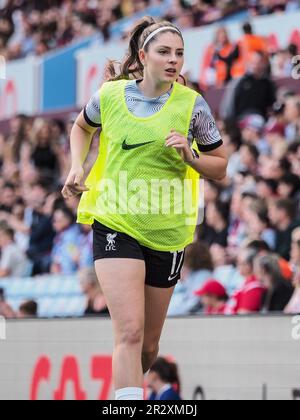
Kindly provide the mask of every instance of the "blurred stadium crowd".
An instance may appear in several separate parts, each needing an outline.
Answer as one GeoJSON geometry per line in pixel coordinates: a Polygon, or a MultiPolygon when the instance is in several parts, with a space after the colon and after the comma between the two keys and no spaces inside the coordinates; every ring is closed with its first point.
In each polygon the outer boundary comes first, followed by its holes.
{"type": "MultiPolygon", "coordinates": [[[[286,51],[272,52],[263,38],[252,33],[251,25],[245,24],[240,42],[234,46],[230,43],[225,29],[219,29],[208,59],[210,71],[214,74],[214,84],[220,86],[229,83],[216,120],[229,155],[228,176],[220,183],[205,180],[205,222],[197,228],[196,241],[187,248],[182,280],[176,287],[168,315],[211,314],[243,314],[275,311],[300,314],[300,93],[284,87],[277,89],[273,78],[291,76],[293,70],[292,57],[297,54],[297,45],[290,45],[286,51]]],[[[82,293],[87,297],[85,312],[107,314],[107,308],[92,271],[92,232],[90,226],[80,226],[75,223],[79,197],[65,201],[60,194],[70,166],[69,136],[76,114],[71,114],[67,120],[50,120],[19,115],[12,119],[8,136],[0,135],[0,278],[19,278],[49,274],[73,276],[79,271],[81,275],[82,293]]],[[[20,1],[3,1],[0,22],[0,44],[10,59],[32,53],[39,54],[100,30],[108,40],[109,26],[115,21],[145,8],[149,1],[64,1],[26,2],[20,1]]],[[[265,14],[299,7],[299,1],[279,1],[271,0],[234,2],[236,1],[180,1],[166,17],[183,27],[201,25],[242,9],[249,8],[252,14],[265,14]]],[[[0,297],[0,314],[13,318],[17,314],[9,305],[3,293],[0,297]]],[[[35,302],[27,302],[27,306],[19,308],[18,316],[34,316],[39,312],[35,302]]],[[[87,174],[98,154],[98,139],[95,137],[85,169],[87,174]]],[[[200,91],[210,85],[211,76],[207,74],[203,80],[189,82],[190,86],[200,91]]]]}
{"type": "Polygon", "coordinates": [[[113,24],[123,18],[130,17],[150,6],[166,3],[166,12],[164,17],[182,28],[197,27],[222,20],[226,17],[231,17],[240,12],[249,11],[248,17],[276,13],[289,12],[300,8],[300,0],[178,0],[74,0],[46,0],[41,2],[36,0],[27,1],[21,0],[0,0],[0,54],[4,56],[9,60],[20,58],[31,54],[42,55],[49,51],[86,37],[99,34],[103,41],[108,41],[111,36],[111,28],[113,24]]]}

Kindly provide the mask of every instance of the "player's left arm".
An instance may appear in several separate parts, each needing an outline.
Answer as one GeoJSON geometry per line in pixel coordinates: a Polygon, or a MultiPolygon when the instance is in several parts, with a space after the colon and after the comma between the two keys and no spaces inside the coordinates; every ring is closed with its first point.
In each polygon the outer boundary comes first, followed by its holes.
{"type": "Polygon", "coordinates": [[[228,161],[226,150],[223,144],[216,149],[211,151],[203,152],[199,155],[194,152],[190,147],[187,139],[179,133],[175,131],[171,131],[170,135],[166,139],[166,147],[171,147],[175,148],[182,158],[185,163],[190,166],[200,174],[206,178],[218,181],[223,180],[226,176],[228,161]]]}
{"type": "Polygon", "coordinates": [[[208,152],[202,152],[198,158],[194,158],[190,164],[191,168],[192,167],[203,176],[206,178],[218,181],[222,180],[226,177],[226,173],[228,164],[228,158],[226,150],[224,145],[218,146],[218,148],[208,152]]]}
{"type": "Polygon", "coordinates": [[[180,155],[184,162],[192,167],[204,177],[210,179],[219,181],[225,178],[228,162],[227,154],[219,131],[210,109],[204,98],[199,95],[196,100],[190,125],[188,138],[172,129],[166,140],[166,146],[175,148],[180,155]],[[196,141],[198,150],[201,152],[200,155],[191,147],[192,139],[196,141]]]}

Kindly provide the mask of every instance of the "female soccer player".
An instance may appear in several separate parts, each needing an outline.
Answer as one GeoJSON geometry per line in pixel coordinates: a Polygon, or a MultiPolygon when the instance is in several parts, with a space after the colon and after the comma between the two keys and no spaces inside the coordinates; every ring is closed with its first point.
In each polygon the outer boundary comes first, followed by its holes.
{"type": "Polygon", "coordinates": [[[226,176],[227,159],[223,143],[207,104],[199,94],[176,82],[184,63],[184,41],[180,30],[169,22],[158,22],[146,16],[132,31],[128,53],[120,68],[120,74],[115,74],[111,66],[111,80],[104,83],[77,118],[71,133],[71,144],[72,166],[62,192],[65,199],[83,192],[78,211],[78,222],[93,225],[94,257],[96,272],[107,302],[113,324],[115,341],[113,356],[113,378],[117,400],[143,400],[143,373],[147,372],[157,357],[159,341],[173,290],[180,277],[185,247],[193,241],[195,228],[197,222],[199,174],[211,179],[220,180],[226,176]],[[99,156],[83,186],[84,173],[83,166],[88,154],[93,134],[101,126],[101,131],[99,156]],[[198,144],[200,156],[192,147],[193,140],[198,144]]]}

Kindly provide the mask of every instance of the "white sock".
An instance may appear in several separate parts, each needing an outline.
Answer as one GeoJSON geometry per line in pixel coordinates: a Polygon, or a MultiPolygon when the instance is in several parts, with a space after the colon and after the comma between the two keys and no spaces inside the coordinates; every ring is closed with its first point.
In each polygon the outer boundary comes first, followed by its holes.
{"type": "Polygon", "coordinates": [[[125,388],[124,388],[116,390],[115,395],[115,400],[143,400],[144,391],[143,388],[129,387],[125,388]]]}

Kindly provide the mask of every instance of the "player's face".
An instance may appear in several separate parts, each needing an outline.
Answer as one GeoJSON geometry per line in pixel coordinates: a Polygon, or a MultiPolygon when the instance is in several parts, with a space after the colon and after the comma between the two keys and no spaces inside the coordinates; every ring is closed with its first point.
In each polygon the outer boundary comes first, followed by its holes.
{"type": "Polygon", "coordinates": [[[181,38],[177,33],[171,32],[159,34],[157,40],[156,40],[149,44],[149,48],[148,52],[144,54],[144,60],[145,66],[144,70],[152,80],[155,80],[159,83],[172,83],[176,81],[182,69],[184,61],[184,46],[181,38]]]}

